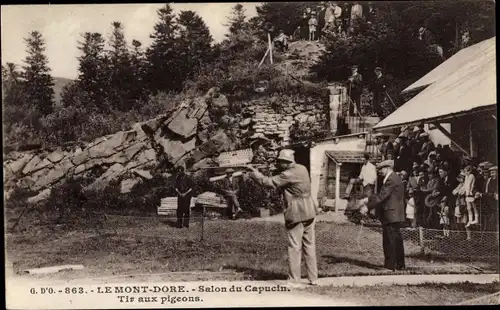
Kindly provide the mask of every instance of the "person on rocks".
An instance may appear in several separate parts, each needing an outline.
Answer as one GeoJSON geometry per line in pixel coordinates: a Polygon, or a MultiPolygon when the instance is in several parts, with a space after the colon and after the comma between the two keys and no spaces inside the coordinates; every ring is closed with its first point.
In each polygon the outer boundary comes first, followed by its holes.
{"type": "Polygon", "coordinates": [[[287,51],[288,49],[288,39],[289,39],[287,35],[285,35],[283,30],[280,30],[280,32],[278,36],[274,39],[275,45],[278,51],[283,52],[287,51]]]}
{"type": "Polygon", "coordinates": [[[362,76],[358,71],[358,66],[354,64],[351,68],[351,75],[348,80],[349,84],[350,97],[352,101],[349,105],[349,112],[350,116],[355,115],[354,112],[355,108],[361,114],[361,97],[363,84],[362,86],[363,79],[362,76]]]}
{"type": "Polygon", "coordinates": [[[316,281],[318,277],[318,272],[316,254],[315,229],[315,218],[318,213],[318,204],[311,195],[311,182],[308,171],[306,167],[295,162],[294,151],[289,149],[282,149],[277,158],[277,165],[280,171],[277,175],[270,177],[265,176],[252,166],[248,166],[251,176],[258,184],[262,186],[280,190],[283,195],[285,212],[284,210],[285,225],[288,237],[288,278],[293,286],[301,279],[301,257],[303,252],[307,269],[309,284],[316,285],[316,281]]]}
{"type": "Polygon", "coordinates": [[[323,29],[325,25],[325,18],[326,12],[325,7],[324,5],[320,5],[319,7],[318,5],[318,29],[317,34],[319,39],[321,40],[323,37],[323,29]]]}
{"type": "Polygon", "coordinates": [[[386,92],[386,83],[385,78],[382,73],[382,67],[376,67],[374,71],[375,73],[375,78],[372,84],[371,89],[373,93],[373,109],[375,113],[378,117],[383,118],[384,114],[382,108],[382,103],[385,98],[386,92]]]}
{"type": "Polygon", "coordinates": [[[351,33],[356,33],[359,27],[360,22],[363,17],[363,10],[362,6],[359,2],[355,1],[351,8],[351,16],[350,23],[351,33]]]}
{"type": "Polygon", "coordinates": [[[312,41],[318,40],[317,39],[317,34],[316,36],[318,22],[315,15],[315,12],[312,12],[311,16],[308,23],[309,25],[309,40],[312,41]]]}
{"type": "Polygon", "coordinates": [[[322,33],[327,33],[332,32],[335,26],[335,17],[334,8],[332,4],[330,4],[332,3],[328,4],[325,10],[325,24],[322,31],[324,32],[322,33]]]}
{"type": "Polygon", "coordinates": [[[191,200],[193,192],[194,183],[190,175],[186,174],[186,165],[182,160],[177,166],[178,175],[176,176],[175,183],[175,189],[178,198],[177,203],[177,228],[189,228],[190,216],[191,200]]]}
{"type": "Polygon", "coordinates": [[[350,24],[351,8],[349,3],[345,2],[342,9],[342,33],[344,37],[348,36],[349,32],[350,24]]]}
{"type": "Polygon", "coordinates": [[[377,168],[382,176],[384,177],[382,186],[380,192],[364,199],[365,204],[360,210],[362,214],[366,215],[370,209],[376,209],[383,228],[383,235],[384,267],[393,271],[405,269],[405,261],[403,240],[400,229],[404,224],[406,220],[405,213],[405,191],[402,181],[393,170],[394,166],[394,162],[389,159],[378,164],[377,168]]]}
{"type": "Polygon", "coordinates": [[[304,12],[302,17],[300,26],[301,32],[301,39],[304,40],[308,40],[309,36],[309,21],[310,17],[307,12],[304,12]]]}
{"type": "Polygon", "coordinates": [[[340,35],[342,30],[342,8],[335,2],[333,3],[334,17],[334,28],[336,33],[340,35]]]}

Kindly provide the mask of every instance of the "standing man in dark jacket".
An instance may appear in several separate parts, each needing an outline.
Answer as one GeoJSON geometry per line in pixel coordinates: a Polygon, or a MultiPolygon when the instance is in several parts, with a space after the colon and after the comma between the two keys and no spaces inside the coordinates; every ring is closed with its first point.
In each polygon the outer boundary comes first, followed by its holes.
{"type": "Polygon", "coordinates": [[[322,3],[322,5],[318,6],[319,13],[318,14],[318,29],[317,34],[319,39],[322,39],[322,35],[324,34],[323,29],[325,25],[325,7],[322,3]]]}
{"type": "Polygon", "coordinates": [[[392,160],[386,160],[377,165],[378,170],[384,178],[382,187],[379,193],[365,199],[366,205],[362,207],[361,212],[366,215],[370,209],[375,209],[382,224],[383,230],[383,247],[385,260],[384,267],[394,271],[401,270],[405,268],[403,240],[401,234],[400,229],[405,220],[405,194],[403,182],[397,174],[393,171],[394,163],[392,160]]]}
{"type": "Polygon", "coordinates": [[[385,78],[382,73],[382,69],[380,67],[376,67],[374,71],[375,73],[375,78],[372,84],[371,91],[372,89],[373,95],[373,109],[377,116],[382,118],[383,116],[382,103],[385,98],[386,90],[386,83],[385,78]]]}
{"type": "Polygon", "coordinates": [[[362,76],[358,71],[358,66],[356,65],[351,66],[352,73],[348,80],[349,84],[350,97],[352,101],[349,104],[349,115],[354,116],[352,115],[358,116],[354,114],[354,106],[359,113],[361,113],[360,107],[361,107],[362,82],[363,81],[362,76]]]}
{"type": "Polygon", "coordinates": [[[189,227],[190,211],[191,199],[192,197],[194,184],[190,176],[186,172],[186,167],[184,162],[180,162],[178,165],[178,174],[175,181],[175,190],[178,196],[177,217],[177,228],[189,227]]]}

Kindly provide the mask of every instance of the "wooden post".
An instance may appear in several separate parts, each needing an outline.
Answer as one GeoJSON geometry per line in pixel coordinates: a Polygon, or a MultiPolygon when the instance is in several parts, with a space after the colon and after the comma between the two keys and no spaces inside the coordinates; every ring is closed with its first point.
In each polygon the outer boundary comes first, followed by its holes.
{"type": "Polygon", "coordinates": [[[335,212],[338,213],[339,213],[340,197],[340,175],[341,163],[336,163],[336,167],[335,188],[335,212]]]}
{"type": "Polygon", "coordinates": [[[264,61],[269,52],[269,47],[266,51],[265,55],[264,55],[259,64],[258,67],[260,67],[264,61]]]}
{"type": "Polygon", "coordinates": [[[268,31],[268,37],[270,57],[270,63],[273,64],[272,51],[272,43],[270,34],[268,31]]]}
{"type": "Polygon", "coordinates": [[[476,151],[477,147],[476,141],[474,135],[472,123],[471,121],[469,124],[469,136],[470,152],[470,156],[472,157],[476,157],[477,153],[476,151]]]}
{"type": "Polygon", "coordinates": [[[466,155],[469,156],[473,156],[471,155],[473,154],[468,152],[452,139],[451,134],[443,127],[442,127],[440,123],[436,122],[433,123],[436,128],[448,138],[450,139],[451,143],[466,155]]]}

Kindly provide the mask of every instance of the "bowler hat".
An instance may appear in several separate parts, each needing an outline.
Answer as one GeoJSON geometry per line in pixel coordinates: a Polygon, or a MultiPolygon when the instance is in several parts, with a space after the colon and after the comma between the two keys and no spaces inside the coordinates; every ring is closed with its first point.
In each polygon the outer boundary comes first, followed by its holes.
{"type": "Polygon", "coordinates": [[[394,166],[394,160],[387,160],[383,161],[377,164],[376,168],[379,169],[381,169],[387,167],[393,168],[394,166]]]}
{"type": "Polygon", "coordinates": [[[284,149],[279,152],[279,157],[278,155],[277,160],[281,160],[294,163],[295,162],[294,155],[294,151],[290,149],[284,149]]]}
{"type": "Polygon", "coordinates": [[[497,171],[498,167],[496,166],[492,166],[494,167],[489,168],[489,171],[497,171]]]}

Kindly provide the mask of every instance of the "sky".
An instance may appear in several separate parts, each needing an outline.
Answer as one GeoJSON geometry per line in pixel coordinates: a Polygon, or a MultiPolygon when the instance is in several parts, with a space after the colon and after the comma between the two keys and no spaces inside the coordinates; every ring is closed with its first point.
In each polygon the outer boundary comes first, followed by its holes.
{"type": "MultiPolygon", "coordinates": [[[[149,46],[151,40],[149,36],[153,31],[153,26],[158,21],[156,10],[164,4],[110,4],[88,5],[1,5],[1,51],[2,65],[10,61],[21,66],[26,55],[24,39],[33,29],[41,32],[46,43],[46,53],[53,76],[73,79],[77,77],[78,55],[77,43],[81,38],[81,34],[85,32],[98,32],[103,34],[107,40],[111,32],[111,22],[116,21],[121,21],[124,27],[125,37],[130,46],[133,39],[138,40],[145,46],[149,46]]],[[[176,3],[171,5],[175,13],[186,10],[192,10],[201,16],[209,28],[215,42],[220,42],[228,30],[224,25],[235,3],[176,3]]],[[[243,3],[248,18],[256,15],[256,7],[260,3],[243,3]]]]}

